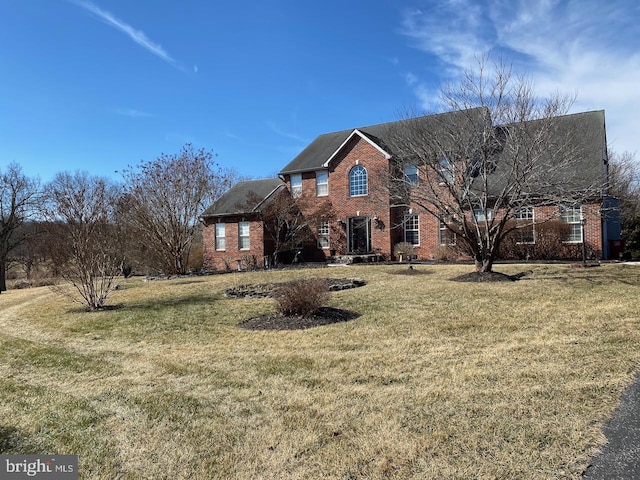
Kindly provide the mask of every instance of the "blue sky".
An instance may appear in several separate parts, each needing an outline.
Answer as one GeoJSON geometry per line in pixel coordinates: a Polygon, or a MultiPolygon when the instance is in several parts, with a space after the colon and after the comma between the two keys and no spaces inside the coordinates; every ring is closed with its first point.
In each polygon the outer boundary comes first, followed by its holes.
{"type": "Polygon", "coordinates": [[[637,118],[640,111],[640,4],[635,0],[577,0],[417,1],[367,0],[307,2],[296,0],[249,1],[173,0],[0,0],[0,65],[2,76],[0,103],[0,168],[17,161],[26,173],[48,182],[58,171],[86,170],[93,174],[121,178],[114,172],[165,153],[177,153],[187,141],[215,152],[219,163],[253,179],[274,175],[320,133],[397,120],[401,111],[410,108],[432,112],[439,84],[458,79],[462,69],[474,66],[476,54],[491,50],[530,76],[539,95],[558,91],[578,95],[572,111],[606,109],[609,145],[618,153],[640,151],[640,138],[637,118]]]}

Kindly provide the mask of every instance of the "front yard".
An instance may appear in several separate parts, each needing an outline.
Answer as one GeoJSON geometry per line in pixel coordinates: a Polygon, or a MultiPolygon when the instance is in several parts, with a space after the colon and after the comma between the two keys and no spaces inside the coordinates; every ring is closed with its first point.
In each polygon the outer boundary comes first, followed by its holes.
{"type": "Polygon", "coordinates": [[[136,278],[125,280],[112,298],[113,310],[86,314],[45,287],[0,294],[0,453],[79,454],[81,478],[111,479],[170,478],[306,479],[415,478],[578,478],[604,439],[599,428],[613,411],[621,393],[638,370],[640,359],[640,266],[613,264],[591,269],[573,269],[566,265],[497,265],[496,270],[511,274],[532,271],[517,283],[459,283],[448,280],[469,270],[469,266],[416,266],[417,273],[407,276],[401,266],[353,266],[345,268],[258,272],[146,282],[136,278]],[[239,322],[274,311],[273,299],[224,298],[226,287],[282,281],[307,276],[346,276],[366,279],[366,286],[332,293],[328,306],[361,313],[357,319],[304,330],[249,330],[237,327],[239,322]]]}

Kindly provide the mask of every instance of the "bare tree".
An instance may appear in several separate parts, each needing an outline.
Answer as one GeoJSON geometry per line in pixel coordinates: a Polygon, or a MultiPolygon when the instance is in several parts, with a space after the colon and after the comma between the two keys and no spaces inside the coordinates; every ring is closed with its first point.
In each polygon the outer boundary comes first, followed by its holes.
{"type": "Polygon", "coordinates": [[[214,162],[212,153],[202,149],[195,151],[191,144],[186,144],[178,154],[169,155],[163,154],[153,161],[142,162],[137,169],[130,169],[124,172],[125,186],[127,194],[126,205],[127,218],[133,228],[141,234],[140,241],[159,255],[162,260],[162,269],[173,274],[186,274],[190,249],[197,230],[198,219],[207,204],[211,203],[229,188],[237,179],[237,174],[231,170],[223,170],[214,162]]]}
{"type": "MultiPolygon", "coordinates": [[[[119,186],[105,179],[91,176],[84,172],[71,173],[59,173],[50,184],[46,185],[47,204],[45,211],[48,220],[47,224],[51,237],[56,240],[51,253],[60,276],[73,287],[69,295],[73,300],[85,305],[90,310],[97,310],[103,308],[109,294],[113,291],[122,272],[123,260],[123,237],[117,213],[118,200],[121,193],[119,186]]],[[[62,293],[68,293],[68,290],[58,289],[62,293]]]]}
{"type": "Polygon", "coordinates": [[[274,264],[279,264],[279,255],[283,252],[292,249],[296,246],[315,237],[317,228],[321,220],[329,221],[336,216],[330,201],[318,202],[317,197],[302,197],[294,198],[285,190],[263,206],[259,213],[263,222],[265,233],[271,241],[274,247],[272,256],[274,264]]]}
{"type": "Polygon", "coordinates": [[[0,292],[6,291],[6,273],[11,253],[27,238],[25,236],[16,234],[22,225],[37,212],[40,199],[40,185],[38,180],[31,179],[24,175],[19,165],[11,163],[4,172],[0,172],[0,292]]]}
{"type": "Polygon", "coordinates": [[[529,81],[524,77],[514,74],[509,67],[484,57],[479,59],[477,71],[467,71],[458,84],[447,84],[440,91],[444,114],[421,117],[408,114],[388,132],[389,146],[396,156],[397,163],[391,170],[391,186],[395,204],[412,206],[440,218],[474,260],[478,272],[491,272],[501,242],[511,231],[516,212],[534,205],[573,205],[601,190],[603,185],[598,173],[577,167],[584,152],[573,136],[573,129],[558,121],[558,117],[566,113],[573,99],[559,94],[543,99],[536,97],[529,81]],[[417,184],[407,173],[407,167],[413,167],[419,174],[420,180],[417,184]]]}

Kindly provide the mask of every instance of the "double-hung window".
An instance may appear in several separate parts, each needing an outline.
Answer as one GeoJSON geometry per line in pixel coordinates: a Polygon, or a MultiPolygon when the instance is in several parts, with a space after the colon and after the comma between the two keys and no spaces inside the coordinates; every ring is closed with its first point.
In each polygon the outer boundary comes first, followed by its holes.
{"type": "Polygon", "coordinates": [[[292,174],[290,178],[291,188],[291,193],[294,198],[299,198],[302,194],[302,174],[292,174]]]}
{"type": "Polygon", "coordinates": [[[404,166],[404,178],[405,182],[409,185],[415,185],[419,184],[418,169],[416,165],[408,164],[404,166]]]}
{"type": "Polygon", "coordinates": [[[517,243],[527,244],[531,244],[535,243],[534,222],[534,207],[522,207],[516,211],[514,217],[516,224],[516,229],[515,234],[517,243]]]}
{"type": "Polygon", "coordinates": [[[438,180],[440,184],[449,184],[453,182],[454,178],[454,166],[453,157],[445,156],[438,159],[437,169],[438,173],[438,180]]]}
{"type": "Polygon", "coordinates": [[[580,206],[573,206],[571,207],[561,207],[560,210],[561,214],[560,219],[565,222],[570,226],[570,233],[567,242],[578,243],[582,242],[582,212],[580,206]]]}
{"type": "Polygon", "coordinates": [[[456,234],[449,229],[446,225],[444,220],[441,216],[439,219],[439,231],[438,229],[439,244],[443,246],[450,245],[456,245],[456,234]]]}
{"type": "Polygon", "coordinates": [[[250,231],[249,222],[243,221],[238,223],[238,230],[239,250],[250,250],[250,231]]]}
{"type": "Polygon", "coordinates": [[[225,223],[215,223],[215,249],[218,251],[224,251],[226,248],[226,228],[225,223]]]}
{"type": "Polygon", "coordinates": [[[419,219],[418,215],[412,214],[414,215],[406,215],[404,219],[404,233],[405,241],[415,246],[420,245],[419,224],[419,219]]]}
{"type": "Polygon", "coordinates": [[[317,171],[316,174],[316,196],[328,196],[328,171],[317,171]]]}
{"type": "Polygon", "coordinates": [[[476,222],[481,222],[490,221],[492,217],[492,212],[490,208],[485,209],[479,208],[474,210],[473,212],[476,222]]]}

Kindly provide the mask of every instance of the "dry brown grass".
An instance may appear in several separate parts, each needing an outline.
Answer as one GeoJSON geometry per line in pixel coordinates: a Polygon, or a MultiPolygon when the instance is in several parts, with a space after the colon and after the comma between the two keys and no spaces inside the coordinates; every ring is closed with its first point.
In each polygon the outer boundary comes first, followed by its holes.
{"type": "Polygon", "coordinates": [[[235,326],[242,320],[276,311],[273,299],[225,299],[222,291],[233,285],[336,275],[333,269],[249,273],[145,283],[130,278],[111,300],[122,308],[96,313],[79,312],[45,288],[10,291],[0,296],[0,451],[7,453],[79,453],[81,478],[196,478],[287,479],[426,478],[577,478],[603,439],[600,429],[637,369],[640,356],[640,305],[637,301],[640,267],[613,264],[587,270],[545,265],[501,265],[496,269],[511,275],[529,269],[534,272],[517,283],[461,284],[447,280],[468,270],[469,266],[415,266],[423,275],[397,275],[398,266],[353,266],[339,273],[366,279],[367,286],[331,294],[329,305],[362,313],[359,319],[307,330],[251,331],[235,326]]]}

